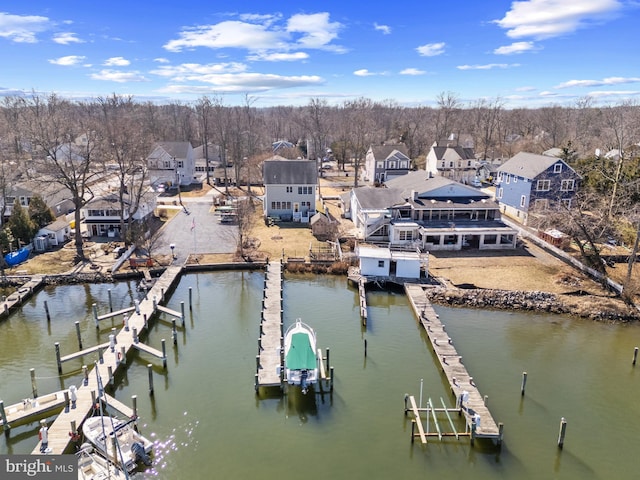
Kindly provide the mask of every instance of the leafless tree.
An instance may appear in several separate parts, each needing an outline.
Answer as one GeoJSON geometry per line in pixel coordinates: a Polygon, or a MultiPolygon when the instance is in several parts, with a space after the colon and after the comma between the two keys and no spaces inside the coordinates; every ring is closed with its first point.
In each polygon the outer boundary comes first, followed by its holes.
{"type": "Polygon", "coordinates": [[[441,92],[436,99],[438,107],[436,118],[436,136],[435,141],[440,141],[446,138],[453,132],[458,130],[458,126],[457,123],[461,106],[458,95],[452,92],[441,92]]]}

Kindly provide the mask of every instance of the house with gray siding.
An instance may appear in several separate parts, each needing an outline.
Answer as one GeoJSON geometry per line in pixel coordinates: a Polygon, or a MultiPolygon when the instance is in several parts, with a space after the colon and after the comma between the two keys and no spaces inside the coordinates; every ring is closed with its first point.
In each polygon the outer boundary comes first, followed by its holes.
{"type": "Polygon", "coordinates": [[[154,148],[146,160],[151,184],[156,185],[161,183],[170,186],[188,186],[197,181],[195,155],[194,150],[190,142],[159,142],[154,148]]]}
{"type": "Polygon", "coordinates": [[[563,160],[554,156],[541,155],[524,152],[520,152],[497,169],[496,198],[500,204],[502,212],[526,225],[530,215],[536,212],[540,213],[550,209],[557,209],[564,205],[569,207],[579,187],[581,180],[581,176],[563,160]]]}
{"type": "Polygon", "coordinates": [[[310,219],[316,212],[316,202],[318,175],[316,162],[309,160],[291,160],[276,156],[263,162],[263,179],[265,190],[263,208],[265,220],[269,216],[283,221],[290,221],[308,223],[310,219]]]}
{"type": "Polygon", "coordinates": [[[403,144],[371,145],[366,153],[365,160],[365,166],[363,174],[363,179],[366,183],[373,184],[383,183],[393,178],[407,174],[411,168],[411,163],[406,146],[403,144]]]}
{"type": "Polygon", "coordinates": [[[477,175],[477,167],[479,166],[473,148],[447,144],[443,145],[436,142],[432,146],[426,157],[426,170],[433,176],[439,175],[446,178],[467,184],[471,183],[477,175]]]}

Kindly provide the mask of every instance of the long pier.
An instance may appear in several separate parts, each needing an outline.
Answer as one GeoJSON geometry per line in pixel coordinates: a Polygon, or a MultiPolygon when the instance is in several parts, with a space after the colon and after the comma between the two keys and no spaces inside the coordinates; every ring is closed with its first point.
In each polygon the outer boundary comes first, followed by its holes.
{"type": "Polygon", "coordinates": [[[260,326],[260,334],[258,342],[258,354],[256,358],[255,388],[257,392],[260,387],[273,387],[282,385],[284,347],[283,328],[282,262],[278,261],[269,261],[265,275],[260,326]]]}
{"type": "MultiPolygon", "coordinates": [[[[102,362],[96,363],[97,369],[89,373],[87,369],[82,383],[75,392],[75,403],[69,402],[48,429],[48,446],[52,454],[68,453],[73,436],[69,435],[92,413],[96,400],[107,398],[108,405],[116,404],[115,408],[129,416],[134,416],[136,408],[129,409],[124,405],[101,394],[98,387],[99,383],[103,387],[111,383],[112,379],[120,369],[126,368],[126,360],[128,355],[134,351],[140,350],[157,355],[161,353],[153,349],[136,346],[138,342],[138,335],[148,330],[148,322],[157,311],[157,298],[162,300],[166,292],[173,287],[182,270],[182,266],[171,266],[166,269],[162,276],[158,278],[146,297],[142,300],[128,319],[126,325],[114,336],[114,345],[109,344],[105,349],[103,344],[98,346],[102,362]]],[[[40,441],[31,453],[40,454],[40,441]]],[[[67,360],[78,356],[72,354],[61,358],[67,360]]],[[[150,394],[153,393],[151,380],[150,382],[150,394]]]]}
{"type": "MultiPolygon", "coordinates": [[[[451,391],[459,408],[464,415],[466,424],[471,432],[471,438],[472,444],[475,438],[486,438],[496,440],[499,445],[502,441],[503,431],[503,423],[496,424],[483,398],[463,363],[452,342],[439,318],[425,294],[424,288],[430,288],[417,284],[410,284],[406,283],[404,288],[413,310],[429,337],[431,346],[449,383],[451,391]]],[[[420,416],[416,414],[416,422],[421,422],[420,416]]]]}

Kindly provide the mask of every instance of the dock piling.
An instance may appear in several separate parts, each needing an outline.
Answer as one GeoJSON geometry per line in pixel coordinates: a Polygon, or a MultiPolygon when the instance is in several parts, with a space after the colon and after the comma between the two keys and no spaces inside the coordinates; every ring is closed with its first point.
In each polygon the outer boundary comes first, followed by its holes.
{"type": "Polygon", "coordinates": [[[191,312],[192,308],[192,287],[189,287],[188,292],[189,290],[189,309],[191,312]]]}
{"type": "Polygon", "coordinates": [[[108,379],[109,385],[113,385],[114,383],[113,369],[111,365],[109,365],[107,371],[108,369],[108,375],[109,381],[108,379]]]}
{"type": "Polygon", "coordinates": [[[634,348],[633,361],[632,363],[635,367],[637,359],[638,355],[638,350],[639,350],[637,346],[634,348]]]}
{"type": "Polygon", "coordinates": [[[185,306],[184,301],[182,301],[180,302],[181,308],[181,315],[182,325],[184,328],[185,324],[185,306]]]}
{"type": "Polygon", "coordinates": [[[134,344],[137,344],[139,341],[137,329],[138,328],[134,327],[132,329],[132,335],[134,344]]]}
{"type": "Polygon", "coordinates": [[[83,348],[81,333],[80,327],[80,323],[79,321],[75,321],[75,326],[76,332],[79,348],[79,350],[82,350],[83,348]]]}
{"type": "Polygon", "coordinates": [[[132,395],[131,400],[132,398],[132,405],[133,415],[135,419],[137,416],[137,395],[132,395]]]}
{"type": "Polygon", "coordinates": [[[125,314],[123,317],[124,331],[129,331],[129,316],[125,314]]]}
{"type": "Polygon", "coordinates": [[[99,320],[97,310],[97,304],[93,302],[92,307],[93,313],[96,329],[99,329],[99,320]]]}
{"type": "Polygon", "coordinates": [[[103,352],[102,348],[101,347],[98,351],[99,357],[99,363],[102,364],[104,363],[103,352]]]}
{"type": "Polygon", "coordinates": [[[172,332],[173,344],[176,345],[177,345],[177,333],[176,322],[175,318],[172,318],[172,332]]]}
{"type": "Polygon", "coordinates": [[[60,352],[60,346],[59,342],[55,342],[55,350],[57,366],[59,374],[62,374],[62,366],[60,352]]]}
{"type": "Polygon", "coordinates": [[[30,372],[32,390],[32,394],[34,399],[38,397],[37,387],[36,382],[35,369],[31,367],[30,372]]]}
{"type": "Polygon", "coordinates": [[[148,373],[149,385],[149,395],[152,396],[154,395],[153,379],[153,375],[152,364],[147,364],[148,373]]]}
{"type": "Polygon", "coordinates": [[[70,404],[69,392],[70,391],[66,390],[63,392],[64,400],[64,409],[65,413],[68,413],[69,412],[70,404]]]}
{"type": "Polygon", "coordinates": [[[524,396],[525,392],[525,388],[527,379],[527,372],[523,372],[522,377],[521,392],[521,396],[524,396]]]}
{"type": "Polygon", "coordinates": [[[4,407],[4,403],[1,399],[0,402],[0,417],[2,420],[3,424],[3,428],[7,431],[11,428],[9,423],[7,421],[6,413],[4,407]]]}
{"type": "Polygon", "coordinates": [[[166,346],[166,342],[164,338],[162,340],[161,338],[162,351],[162,355],[163,367],[166,371],[167,367],[167,363],[166,346]]]}
{"type": "Polygon", "coordinates": [[[50,315],[47,301],[45,299],[44,304],[44,305],[47,321],[47,322],[51,322],[50,315]]]}
{"type": "Polygon", "coordinates": [[[134,302],[134,309],[137,315],[140,315],[140,302],[137,298],[134,302]]]}
{"type": "Polygon", "coordinates": [[[88,385],[89,380],[88,373],[88,369],[86,365],[83,365],[82,368],[84,381],[83,379],[83,385],[86,386],[88,385]]]}
{"type": "Polygon", "coordinates": [[[330,392],[333,392],[334,386],[334,368],[332,365],[330,368],[330,392]]]}
{"type": "Polygon", "coordinates": [[[558,439],[558,448],[561,449],[563,448],[566,430],[566,426],[567,422],[563,416],[561,419],[560,425],[560,429],[558,439]]]}
{"type": "Polygon", "coordinates": [[[113,310],[112,295],[112,290],[110,289],[108,289],[108,294],[109,310],[112,314],[113,310]]]}

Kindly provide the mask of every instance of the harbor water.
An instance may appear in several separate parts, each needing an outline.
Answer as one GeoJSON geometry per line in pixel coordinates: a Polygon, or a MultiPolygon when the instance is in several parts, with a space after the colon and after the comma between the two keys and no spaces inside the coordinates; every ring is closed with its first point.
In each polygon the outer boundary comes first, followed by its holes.
{"type": "MultiPolygon", "coordinates": [[[[299,318],[316,330],[319,348],[328,349],[335,376],[333,393],[255,394],[254,384],[264,273],[235,271],[190,274],[183,277],[165,305],[180,312],[180,301],[186,304],[186,327],[179,329],[177,345],[171,344],[171,319],[163,314],[143,341],[158,349],[166,338],[168,357],[166,372],[161,361],[141,352],[130,359],[126,373],[118,378],[112,395],[130,406],[132,395],[137,395],[140,431],[155,442],[154,467],[136,478],[197,479],[221,478],[308,479],[346,478],[531,479],[630,479],[638,477],[640,366],[632,366],[634,347],[640,344],[640,326],[600,324],[568,317],[515,312],[434,307],[497,422],[505,423],[502,447],[480,440],[471,448],[468,437],[429,437],[429,444],[411,443],[411,415],[404,416],[404,395],[411,394],[425,407],[430,398],[435,406],[455,404],[425,335],[402,292],[368,292],[369,316],[366,328],[360,324],[358,292],[341,277],[284,275],[284,328],[299,318]],[[561,418],[568,422],[563,450],[557,446],[561,418]],[[148,363],[154,364],[154,396],[148,395],[148,363]],[[522,372],[527,372],[526,391],[521,396],[522,372]],[[189,310],[189,287],[194,303],[189,310]]],[[[121,328],[122,319],[108,320],[96,331],[91,304],[97,303],[99,314],[108,312],[110,290],[114,310],[131,306],[139,294],[133,281],[114,284],[51,286],[37,293],[18,311],[0,322],[0,397],[6,406],[32,396],[29,368],[36,368],[38,395],[80,384],[82,364],[94,365],[97,353],[64,364],[61,378],[56,369],[54,343],[59,341],[62,356],[79,350],[74,321],[80,321],[84,348],[107,341],[111,326],[121,328]],[[46,318],[44,301],[50,310],[50,322],[46,318]]],[[[0,438],[0,453],[29,454],[36,445],[38,426],[36,422],[14,428],[0,438]]],[[[450,432],[447,417],[439,418],[440,429],[450,432]]],[[[457,429],[464,430],[463,424],[454,416],[457,429]]]]}

